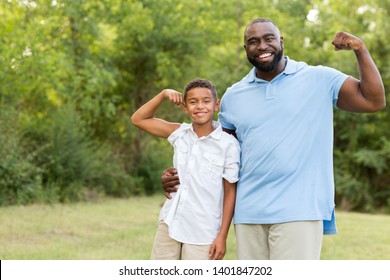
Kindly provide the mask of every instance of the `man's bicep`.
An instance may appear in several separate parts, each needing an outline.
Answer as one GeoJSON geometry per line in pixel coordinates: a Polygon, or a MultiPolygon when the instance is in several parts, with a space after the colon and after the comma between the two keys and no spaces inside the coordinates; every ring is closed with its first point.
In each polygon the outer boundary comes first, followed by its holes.
{"type": "Polygon", "coordinates": [[[372,102],[364,96],[362,91],[360,87],[359,80],[352,77],[348,77],[345,81],[341,87],[338,97],[337,103],[337,107],[342,110],[350,112],[358,113],[373,112],[372,106],[373,106],[372,102]]]}

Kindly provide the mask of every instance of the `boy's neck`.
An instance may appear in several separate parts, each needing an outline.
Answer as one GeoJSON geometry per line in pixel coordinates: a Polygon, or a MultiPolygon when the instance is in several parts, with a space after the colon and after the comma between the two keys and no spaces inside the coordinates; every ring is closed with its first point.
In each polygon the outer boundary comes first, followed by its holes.
{"type": "Polygon", "coordinates": [[[193,123],[192,122],[193,129],[196,134],[197,134],[198,138],[210,135],[215,129],[212,124],[212,122],[209,123],[200,125],[193,123]]]}

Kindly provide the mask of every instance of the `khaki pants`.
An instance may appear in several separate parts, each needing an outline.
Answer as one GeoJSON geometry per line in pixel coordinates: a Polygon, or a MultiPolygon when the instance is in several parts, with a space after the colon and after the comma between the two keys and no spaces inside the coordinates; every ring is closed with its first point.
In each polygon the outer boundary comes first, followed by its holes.
{"type": "Polygon", "coordinates": [[[323,220],[319,221],[303,221],[275,224],[264,225],[248,224],[239,224],[235,225],[237,253],[237,258],[241,260],[319,260],[321,252],[323,232],[323,220]]]}
{"type": "Polygon", "coordinates": [[[209,260],[208,256],[211,245],[195,245],[183,243],[177,241],[169,237],[168,231],[168,227],[166,223],[160,220],[157,230],[152,250],[151,259],[154,260],[209,260]]]}

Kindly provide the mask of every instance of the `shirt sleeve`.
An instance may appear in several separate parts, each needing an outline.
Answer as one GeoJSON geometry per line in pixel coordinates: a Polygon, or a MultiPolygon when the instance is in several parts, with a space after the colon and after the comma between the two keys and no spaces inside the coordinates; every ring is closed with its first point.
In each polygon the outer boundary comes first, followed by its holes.
{"type": "Polygon", "coordinates": [[[231,183],[236,183],[239,179],[240,156],[240,147],[238,142],[234,136],[226,134],[230,139],[231,140],[226,152],[225,164],[223,173],[222,177],[231,183]]]}
{"type": "Polygon", "coordinates": [[[185,130],[188,129],[189,124],[186,123],[182,123],[179,128],[174,131],[169,135],[167,139],[170,144],[175,147],[175,142],[177,139],[182,137],[186,132],[185,130]]]}
{"type": "Polygon", "coordinates": [[[337,109],[337,102],[339,93],[342,86],[346,79],[350,77],[349,75],[343,73],[338,70],[325,66],[321,66],[317,68],[320,70],[320,76],[325,78],[324,84],[329,87],[328,89],[331,95],[332,95],[333,104],[337,109]]]}
{"type": "Polygon", "coordinates": [[[227,105],[228,101],[227,94],[228,90],[222,98],[221,101],[220,111],[218,115],[218,120],[223,128],[231,130],[236,130],[235,126],[229,122],[228,113],[225,109],[229,107],[229,105],[227,105]]]}

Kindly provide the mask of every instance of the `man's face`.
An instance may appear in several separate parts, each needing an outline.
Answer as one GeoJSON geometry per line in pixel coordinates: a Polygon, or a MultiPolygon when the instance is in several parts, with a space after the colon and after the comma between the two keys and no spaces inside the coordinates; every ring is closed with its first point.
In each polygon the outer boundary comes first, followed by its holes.
{"type": "Polygon", "coordinates": [[[258,71],[263,72],[271,72],[277,69],[281,60],[283,56],[283,39],[280,35],[279,31],[272,23],[268,22],[260,22],[252,25],[247,28],[245,33],[244,44],[245,42],[244,49],[245,48],[248,60],[251,64],[255,66],[258,71]]]}

